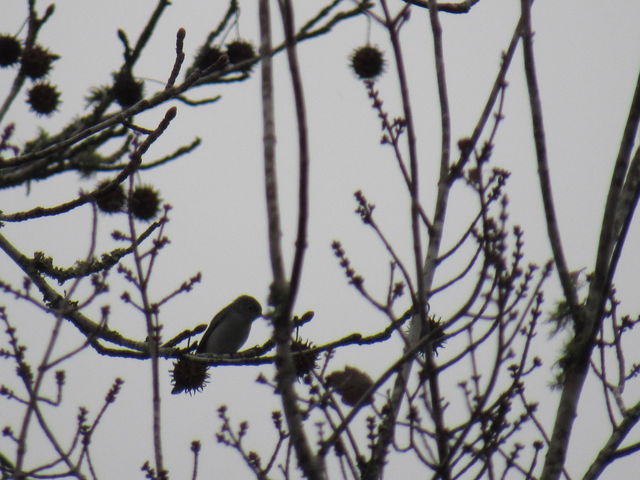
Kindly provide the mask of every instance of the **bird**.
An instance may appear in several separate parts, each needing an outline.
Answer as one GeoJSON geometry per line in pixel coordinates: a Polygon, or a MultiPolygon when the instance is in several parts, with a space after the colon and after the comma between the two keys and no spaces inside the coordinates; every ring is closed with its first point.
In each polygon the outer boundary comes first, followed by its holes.
{"type": "Polygon", "coordinates": [[[213,354],[228,354],[237,352],[247,340],[253,321],[262,316],[262,309],[260,303],[254,298],[248,295],[241,295],[214,316],[209,326],[203,335],[196,349],[196,353],[213,354]]]}
{"type": "MultiPolygon", "coordinates": [[[[246,295],[241,295],[214,316],[196,348],[196,354],[229,354],[237,352],[247,340],[253,321],[262,316],[262,309],[260,303],[253,297],[246,295]]],[[[182,356],[175,364],[171,372],[173,385],[172,394],[178,394],[182,392],[194,393],[202,390],[206,384],[209,377],[207,371],[209,365],[182,356]]]]}

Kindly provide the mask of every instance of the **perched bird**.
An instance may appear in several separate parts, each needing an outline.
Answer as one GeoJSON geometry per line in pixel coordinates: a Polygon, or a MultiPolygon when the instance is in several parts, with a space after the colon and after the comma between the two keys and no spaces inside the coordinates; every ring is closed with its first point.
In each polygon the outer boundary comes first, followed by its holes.
{"type": "MultiPolygon", "coordinates": [[[[218,313],[214,317],[199,343],[195,353],[216,354],[227,354],[237,352],[246,341],[249,335],[252,323],[256,319],[261,316],[261,307],[258,301],[250,296],[242,295],[218,313]]],[[[185,391],[191,394],[203,389],[209,376],[207,372],[208,364],[199,362],[183,357],[176,362],[172,371],[173,395],[185,391]]]]}
{"type": "Polygon", "coordinates": [[[247,295],[242,295],[218,313],[214,317],[199,343],[196,352],[200,353],[219,354],[234,353],[238,351],[246,341],[249,335],[252,323],[256,319],[262,315],[260,303],[254,298],[247,295]]]}

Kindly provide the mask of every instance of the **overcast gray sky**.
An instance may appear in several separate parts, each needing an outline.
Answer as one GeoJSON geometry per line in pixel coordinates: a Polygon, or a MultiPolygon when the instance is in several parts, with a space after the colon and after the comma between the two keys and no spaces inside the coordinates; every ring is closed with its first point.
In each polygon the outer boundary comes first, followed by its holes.
{"type": "MultiPolygon", "coordinates": [[[[255,68],[251,80],[239,85],[202,87],[193,97],[223,94],[222,100],[210,107],[194,109],[178,103],[178,116],[161,140],[150,149],[147,159],[157,158],[199,136],[204,143],[194,154],[159,169],[141,173],[142,182],[155,185],[173,209],[167,230],[172,242],[160,258],[152,291],[161,296],[200,270],[205,278],[195,291],[170,303],[162,313],[166,337],[209,320],[212,315],[240,293],[250,293],[265,304],[270,278],[266,233],[261,147],[262,139],[259,68],[255,68]]],[[[381,247],[354,214],[353,192],[361,188],[376,206],[377,219],[408,262],[411,256],[407,196],[390,150],[379,146],[380,125],[361,84],[347,67],[350,52],[367,41],[367,22],[362,18],[339,25],[331,35],[304,43],[299,51],[309,115],[312,165],[310,239],[302,286],[295,311],[315,310],[316,318],[302,333],[318,344],[358,330],[371,333],[385,322],[348,285],[330,249],[331,240],[339,238],[372,291],[382,294],[388,278],[388,262],[381,247]]],[[[608,181],[639,69],[640,2],[537,1],[533,10],[536,54],[549,148],[550,166],[561,229],[570,267],[591,269],[608,181]]],[[[40,126],[52,132],[81,112],[88,87],[107,83],[122,54],[115,32],[119,27],[135,39],[156,2],[68,0],[56,3],[56,13],[40,33],[40,43],[62,56],[50,77],[61,89],[63,104],[52,118],[34,118],[20,99],[7,119],[17,124],[16,139],[30,139],[40,126]]],[[[250,476],[237,454],[215,443],[216,406],[227,403],[233,421],[252,420],[247,443],[257,450],[270,434],[270,412],[279,405],[267,387],[253,383],[259,372],[272,375],[271,367],[215,368],[210,385],[198,396],[171,396],[168,372],[163,379],[164,438],[169,469],[178,479],[190,474],[190,440],[203,441],[201,468],[227,479],[250,476]]],[[[133,478],[143,461],[152,458],[149,363],[101,357],[87,350],[68,366],[67,405],[52,422],[72,425],[77,406],[86,405],[94,413],[116,375],[126,379],[120,399],[111,407],[94,441],[97,468],[104,478],[133,478]]],[[[519,15],[519,1],[483,0],[467,15],[442,15],[454,141],[471,134],[519,15]]],[[[508,184],[512,223],[524,226],[527,261],[543,264],[550,256],[539,195],[527,97],[519,51],[509,74],[503,124],[497,136],[493,162],[513,172],[508,184]]],[[[432,210],[439,145],[439,113],[427,12],[415,7],[402,36],[411,83],[411,95],[418,127],[424,204],[432,210]]],[[[185,50],[189,60],[208,31],[216,25],[226,3],[182,0],[171,6],[134,73],[145,79],[148,94],[160,88],[172,68],[176,29],[186,28],[185,50]]],[[[85,207],[63,217],[6,225],[2,232],[26,253],[42,249],[67,266],[88,251],[90,209],[85,207]]],[[[279,170],[285,254],[290,259],[295,231],[297,152],[290,87],[284,55],[275,60],[279,170]]],[[[79,182],[75,175],[67,175],[33,186],[27,197],[24,187],[0,192],[0,209],[9,212],[58,203],[95,184],[96,179],[79,182]]],[[[597,417],[589,421],[597,396],[585,393],[574,438],[578,440],[569,460],[569,472],[582,474],[581,459],[593,453],[606,433],[597,417]]],[[[638,221],[634,223],[615,284],[625,313],[637,312],[640,306],[636,275],[640,266],[638,221]]],[[[355,362],[374,377],[400,353],[400,342],[390,342],[370,355],[360,349],[350,348],[335,359],[335,366],[355,362]]],[[[51,327],[33,309],[5,298],[9,315],[27,340],[51,327]]],[[[454,191],[445,241],[453,241],[476,205],[462,184],[454,191]]],[[[112,323],[132,337],[144,338],[145,325],[117,300],[123,284],[113,289],[112,323]]],[[[3,0],[0,33],[16,33],[27,14],[24,0],[3,0]]],[[[388,110],[395,116],[401,113],[395,73],[392,68],[377,84],[388,110]]],[[[240,36],[258,43],[256,1],[241,1],[240,36]]],[[[113,248],[109,235],[114,228],[126,229],[125,217],[100,218],[98,250],[113,248]]],[[[432,303],[431,309],[444,317],[457,308],[455,295],[444,294],[432,303]]],[[[549,374],[558,340],[538,345],[549,374]]],[[[298,23],[309,17],[321,2],[296,2],[298,23]]],[[[392,56],[384,31],[372,24],[371,41],[392,56]]],[[[167,106],[137,117],[136,123],[153,128],[167,106]]],[[[270,332],[264,321],[254,328],[247,346],[265,341],[270,332]]],[[[602,478],[622,478],[635,461],[629,459],[610,469],[602,478]]],[[[19,282],[20,272],[2,257],[2,278],[19,282]]],[[[20,413],[1,399],[0,425],[20,413]]],[[[63,334],[66,347],[77,345],[82,339],[70,326],[63,334]]],[[[1,70],[0,92],[7,91],[13,72],[1,70]]],[[[409,475],[417,466],[392,464],[390,471],[409,475]]],[[[13,365],[0,362],[1,381],[13,376],[13,365]]],[[[539,378],[541,399],[558,395],[545,388],[547,378],[539,378]]],[[[547,285],[546,298],[552,300],[558,285],[555,278],[547,285]]],[[[274,4],[274,28],[280,38],[280,24],[274,4]]],[[[0,437],[0,452],[8,449],[9,441],[0,437]]],[[[168,371],[171,363],[163,360],[161,369],[168,371]]]]}

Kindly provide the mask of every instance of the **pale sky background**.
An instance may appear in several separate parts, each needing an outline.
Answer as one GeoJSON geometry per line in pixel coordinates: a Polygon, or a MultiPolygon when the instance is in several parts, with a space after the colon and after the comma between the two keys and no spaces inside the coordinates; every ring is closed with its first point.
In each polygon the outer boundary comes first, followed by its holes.
{"type": "MultiPolygon", "coordinates": [[[[150,150],[145,160],[158,158],[200,135],[204,144],[193,154],[155,170],[140,173],[141,182],[153,184],[173,209],[166,232],[172,240],[159,259],[152,292],[163,295],[200,270],[204,281],[190,295],[178,297],[161,312],[165,337],[204,322],[240,293],[251,293],[264,304],[270,281],[261,153],[262,132],[258,66],[249,81],[239,85],[203,87],[189,95],[195,99],[223,94],[220,102],[197,110],[178,103],[178,115],[164,136],[150,150]]],[[[367,42],[367,22],[362,18],[338,26],[331,35],[303,43],[299,50],[308,110],[312,158],[309,245],[296,313],[315,310],[315,320],[300,333],[318,344],[357,331],[374,332],[386,321],[349,287],[329,247],[332,240],[339,239],[372,293],[383,294],[388,277],[388,260],[372,233],[354,216],[353,192],[361,188],[376,207],[377,220],[408,263],[411,254],[407,195],[390,150],[379,146],[379,122],[362,85],[347,66],[350,52],[367,42]]],[[[535,45],[556,206],[570,268],[591,268],[609,178],[640,64],[640,2],[537,1],[533,10],[535,45]]],[[[63,102],[57,114],[44,120],[29,114],[22,94],[5,120],[17,123],[16,140],[30,139],[40,126],[54,132],[82,110],[88,87],[107,83],[122,57],[116,29],[126,30],[133,44],[156,2],[66,0],[56,4],[56,14],[42,29],[39,42],[61,56],[49,78],[60,87],[63,102]]],[[[170,396],[169,361],[162,361],[165,459],[174,479],[191,476],[190,441],[202,440],[201,479],[214,472],[221,478],[252,478],[238,454],[215,443],[218,405],[227,404],[234,424],[250,419],[247,447],[269,457],[261,445],[271,436],[270,413],[279,404],[267,387],[253,383],[259,372],[272,377],[271,367],[216,368],[205,391],[195,396],[170,396]]],[[[78,406],[85,405],[94,416],[115,376],[126,381],[118,401],[110,408],[93,441],[94,458],[100,478],[136,478],[143,461],[152,459],[149,362],[108,358],[88,350],[68,365],[65,404],[52,418],[53,425],[73,425],[78,406]]],[[[451,109],[454,148],[458,139],[470,135],[497,72],[501,51],[507,47],[519,14],[519,1],[483,0],[467,15],[441,15],[451,109]]],[[[493,164],[513,172],[508,184],[511,223],[524,227],[526,261],[542,264],[550,257],[539,193],[520,49],[510,69],[503,123],[496,139],[493,164]]],[[[439,114],[427,13],[416,7],[402,37],[410,78],[413,107],[418,129],[424,205],[431,212],[439,150],[439,114]]],[[[186,28],[185,51],[189,60],[226,8],[226,2],[182,0],[169,7],[134,74],[164,83],[173,64],[176,29],[186,28]]],[[[6,225],[2,232],[27,254],[42,249],[64,267],[85,256],[89,243],[90,208],[85,207],[62,217],[6,225]]],[[[290,266],[296,215],[296,135],[285,56],[275,59],[279,174],[285,253],[290,266]]],[[[584,458],[590,459],[608,433],[598,385],[590,383],[583,396],[567,469],[577,478],[584,472],[584,458]]],[[[0,193],[0,209],[7,212],[60,203],[98,182],[70,174],[32,185],[29,197],[22,187],[0,193]]],[[[636,274],[640,267],[638,222],[633,223],[616,282],[622,312],[632,314],[640,308],[636,274]]],[[[32,309],[5,296],[1,302],[36,360],[51,323],[32,309]]],[[[334,359],[334,369],[351,363],[375,376],[400,354],[401,344],[395,340],[380,347],[347,349],[334,359]]],[[[536,348],[545,366],[530,397],[546,403],[540,410],[549,431],[558,394],[545,387],[561,340],[548,341],[541,331],[536,348]]],[[[111,326],[120,328],[128,337],[144,338],[144,321],[117,299],[124,287],[112,271],[111,326]]],[[[476,209],[476,199],[460,183],[452,192],[444,250],[476,209]]],[[[0,33],[16,33],[27,14],[24,0],[1,0],[0,33]]],[[[392,117],[401,113],[395,74],[391,68],[376,85],[392,117]]],[[[243,0],[240,36],[258,44],[257,2],[243,0]]],[[[99,217],[99,252],[113,248],[110,231],[127,228],[125,216],[99,217]]],[[[454,290],[435,299],[430,308],[444,318],[458,307],[462,292],[454,290]]],[[[628,478],[635,460],[626,459],[607,470],[602,478],[628,478]]],[[[404,457],[389,466],[388,477],[413,474],[418,467],[404,457]]],[[[255,325],[246,347],[266,341],[270,331],[265,321],[255,325]]],[[[322,2],[297,1],[296,19],[300,25],[322,2]]],[[[154,128],[168,104],[135,119],[138,124],[154,128]]],[[[372,24],[371,41],[392,57],[384,30],[372,24]]],[[[23,275],[1,256],[1,279],[19,282],[23,275]]],[[[74,329],[67,325],[59,354],[82,341],[74,329]]],[[[10,422],[20,410],[0,399],[0,425],[10,422]]],[[[0,380],[15,386],[12,363],[0,362],[0,380]]],[[[15,70],[0,70],[0,92],[6,92],[15,70]]],[[[550,308],[558,289],[555,276],[544,290],[550,308]]],[[[280,38],[280,20],[273,4],[274,32],[280,38]]],[[[158,82],[147,81],[147,94],[162,87],[158,82]]],[[[0,438],[0,452],[11,448],[6,438],[0,438]]],[[[102,297],[91,308],[94,313],[108,300],[102,297]]]]}

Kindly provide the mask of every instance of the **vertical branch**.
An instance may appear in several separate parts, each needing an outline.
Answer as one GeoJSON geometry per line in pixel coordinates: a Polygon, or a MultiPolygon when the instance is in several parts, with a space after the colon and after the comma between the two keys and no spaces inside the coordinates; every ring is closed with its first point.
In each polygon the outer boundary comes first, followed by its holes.
{"type": "MultiPolygon", "coordinates": [[[[168,478],[163,465],[163,457],[161,431],[161,402],[159,376],[159,358],[160,328],[155,310],[152,306],[148,296],[148,284],[151,267],[145,273],[142,262],[142,257],[139,250],[139,243],[134,241],[137,238],[133,216],[129,211],[128,219],[133,247],[134,262],[137,275],[137,284],[140,292],[147,329],[149,354],[151,361],[152,383],[153,435],[156,472],[160,480],[168,478]]],[[[172,106],[167,112],[157,128],[149,133],[144,141],[131,155],[132,162],[135,169],[140,165],[142,158],[152,143],[156,141],[175,117],[177,109],[172,106]]],[[[132,192],[134,177],[130,175],[130,192],[132,192]]]]}
{"type": "MultiPolygon", "coordinates": [[[[430,290],[432,285],[440,249],[448,198],[451,184],[449,179],[450,163],[451,128],[450,111],[448,99],[441,26],[438,15],[438,8],[434,8],[435,0],[429,0],[429,13],[434,45],[434,51],[441,119],[441,149],[440,170],[436,208],[434,216],[434,229],[430,237],[425,265],[424,282],[430,290]]],[[[445,431],[443,414],[438,379],[435,369],[435,362],[433,356],[432,349],[428,348],[426,356],[428,370],[431,401],[433,412],[433,418],[436,429],[436,440],[440,463],[438,473],[439,478],[450,479],[448,438],[445,431]]]]}
{"type": "Polygon", "coordinates": [[[637,79],[634,93],[612,177],[604,213],[598,247],[597,257],[587,303],[586,317],[589,322],[587,329],[589,336],[588,340],[593,341],[600,326],[599,320],[605,308],[605,304],[620,256],[622,252],[629,227],[638,201],[640,170],[640,150],[636,150],[633,160],[631,157],[640,124],[640,74],[637,79]]]}
{"type": "MultiPolygon", "coordinates": [[[[603,227],[593,283],[590,289],[586,312],[579,306],[576,291],[565,260],[555,213],[550,181],[540,98],[536,74],[532,42],[531,5],[529,0],[521,0],[522,18],[522,34],[524,65],[529,95],[540,185],[544,208],[549,239],[564,295],[576,325],[581,325],[569,347],[572,352],[570,360],[565,368],[562,394],[556,414],[554,427],[541,478],[551,480],[560,478],[564,464],[581,393],[589,369],[589,361],[604,303],[604,298],[607,287],[604,280],[607,276],[613,235],[612,228],[606,224],[614,225],[615,215],[603,221],[603,227]]],[[[618,162],[608,200],[607,209],[611,209],[617,202],[619,190],[615,185],[621,162],[618,162]]]]}
{"type": "MultiPolygon", "coordinates": [[[[553,201],[549,173],[541,105],[536,73],[532,42],[531,11],[531,0],[521,0],[522,41],[525,73],[528,87],[540,186],[543,202],[549,240],[565,297],[575,322],[584,325],[586,317],[578,304],[576,291],[570,276],[563,252],[553,201]]],[[[565,379],[554,427],[541,478],[548,480],[558,479],[561,474],[566,458],[568,446],[580,396],[588,370],[588,359],[592,348],[582,343],[580,355],[576,351],[572,362],[566,368],[564,374],[565,379]]],[[[577,346],[578,336],[572,341],[572,345],[577,346]]],[[[583,339],[587,332],[579,336],[583,339]]]]}
{"type": "MultiPolygon", "coordinates": [[[[449,172],[451,132],[450,122],[450,111],[448,101],[442,37],[442,28],[439,21],[438,12],[437,8],[429,8],[429,14],[433,36],[436,73],[441,116],[441,154],[440,177],[440,182],[444,182],[447,177],[449,172]]],[[[431,7],[434,7],[434,0],[429,0],[431,7]]]]}
{"type": "Polygon", "coordinates": [[[263,124],[263,146],[265,177],[265,184],[268,224],[270,258],[274,280],[277,285],[284,286],[285,276],[281,248],[281,232],[279,211],[275,149],[276,142],[275,125],[272,65],[272,58],[270,54],[272,49],[269,0],[260,0],[259,13],[261,42],[260,47],[262,77],[261,81],[263,124]]]}
{"type": "MultiPolygon", "coordinates": [[[[421,259],[418,255],[421,250],[419,228],[416,230],[415,207],[417,202],[418,182],[416,140],[415,131],[408,88],[401,47],[396,26],[389,11],[386,0],[381,0],[385,18],[385,25],[388,31],[394,53],[395,64],[398,77],[404,115],[407,128],[407,141],[409,153],[410,171],[409,188],[412,202],[411,213],[414,254],[417,271],[420,267],[421,259]]],[[[388,404],[389,408],[380,425],[377,438],[372,450],[368,468],[364,471],[363,479],[372,480],[382,478],[389,446],[393,439],[398,415],[413,363],[407,360],[400,368],[395,380],[388,404]]],[[[417,302],[418,314],[424,318],[424,286],[421,275],[417,275],[417,302]]],[[[405,348],[411,348],[411,340],[415,337],[411,336],[405,348]]]]}
{"type": "Polygon", "coordinates": [[[305,102],[300,70],[297,58],[297,49],[295,41],[294,21],[291,0],[279,0],[285,34],[285,39],[287,46],[287,57],[289,65],[297,119],[299,150],[299,174],[298,223],[295,254],[290,277],[290,303],[293,304],[299,286],[305,252],[307,245],[308,199],[309,156],[308,137],[305,102]]]}
{"type": "MultiPolygon", "coordinates": [[[[577,313],[572,307],[572,313],[580,328],[570,346],[572,354],[571,360],[564,373],[565,382],[557,412],[554,428],[541,479],[558,479],[565,461],[567,450],[581,392],[589,367],[589,360],[603,316],[606,300],[627,233],[627,229],[637,202],[637,178],[639,170],[635,158],[630,170],[629,165],[640,121],[640,78],[639,76],[613,173],[603,216],[596,261],[585,309],[577,308],[577,313]]],[[[523,0],[523,20],[526,12],[528,23],[524,24],[523,40],[525,47],[530,36],[530,15],[527,3],[523,0]]],[[[567,300],[571,306],[571,299],[567,296],[567,300]]],[[[527,57],[525,48],[525,63],[527,57]]]]}
{"type": "MultiPolygon", "coordinates": [[[[402,53],[396,26],[391,22],[386,2],[382,0],[381,4],[385,13],[396,60],[404,111],[407,127],[412,181],[410,186],[412,201],[412,223],[414,239],[414,253],[416,264],[419,302],[417,306],[418,315],[414,316],[410,326],[410,344],[418,342],[425,320],[424,303],[427,291],[431,288],[439,254],[450,187],[449,175],[451,131],[442,39],[442,31],[439,21],[437,8],[430,8],[430,18],[434,42],[435,60],[441,116],[441,161],[433,229],[431,229],[424,266],[419,231],[417,223],[419,199],[417,156],[415,149],[415,138],[406,76],[402,59],[402,53]]],[[[390,412],[385,419],[372,456],[369,478],[380,478],[388,445],[393,436],[395,422],[412,365],[409,361],[403,366],[394,386],[390,412]]],[[[433,373],[429,375],[429,381],[433,418],[436,428],[437,443],[440,462],[437,474],[438,478],[449,478],[450,474],[448,466],[448,449],[438,382],[433,357],[427,353],[427,370],[433,373]]]]}
{"type": "Polygon", "coordinates": [[[617,217],[615,227],[615,246],[612,253],[607,276],[605,283],[606,289],[603,290],[605,293],[609,291],[614,277],[618,262],[622,253],[629,229],[634,217],[634,213],[640,197],[640,148],[637,148],[630,165],[625,183],[620,195],[619,206],[616,210],[617,217]]]}
{"type": "Polygon", "coordinates": [[[395,59],[402,102],[402,106],[407,128],[407,144],[409,152],[410,180],[409,187],[411,199],[411,217],[412,235],[417,284],[418,305],[416,305],[418,314],[423,320],[425,315],[425,307],[424,303],[425,295],[424,281],[422,273],[422,245],[420,229],[419,186],[418,157],[417,152],[415,126],[413,118],[407,75],[405,69],[402,50],[399,37],[399,26],[405,17],[402,13],[394,19],[392,19],[385,0],[381,2],[385,15],[385,22],[389,32],[395,59]]]}
{"type": "MultiPolygon", "coordinates": [[[[153,441],[156,471],[160,480],[164,478],[161,430],[161,401],[159,379],[159,355],[160,333],[157,318],[154,313],[148,295],[149,274],[144,271],[142,263],[142,257],[139,250],[139,245],[135,242],[133,250],[134,262],[137,275],[137,282],[142,301],[142,310],[145,318],[148,341],[148,346],[151,363],[152,395],[153,441]]],[[[131,239],[137,238],[133,216],[130,211],[128,217],[131,239]]],[[[133,190],[134,176],[129,177],[129,196],[133,190]]]]}
{"type": "Polygon", "coordinates": [[[531,24],[531,0],[521,0],[522,16],[522,34],[524,65],[528,89],[532,120],[532,124],[538,169],[539,180],[547,228],[550,244],[564,294],[571,309],[572,314],[577,318],[578,314],[578,303],[577,296],[564,255],[555,211],[548,165],[548,161],[540,95],[537,79],[532,41],[533,34],[531,24]]]}
{"type": "MultiPolygon", "coordinates": [[[[274,263],[274,283],[272,293],[272,301],[275,307],[273,317],[278,389],[282,397],[283,408],[291,436],[291,442],[296,453],[299,467],[307,479],[321,480],[327,477],[320,458],[313,453],[304,429],[302,415],[298,407],[294,385],[295,379],[295,370],[292,359],[290,346],[291,332],[291,313],[300,282],[306,244],[308,213],[308,188],[309,160],[306,113],[302,82],[297,58],[292,3],[288,0],[279,0],[279,4],[285,36],[286,49],[291,79],[297,118],[299,150],[299,168],[298,227],[291,276],[287,286],[282,271],[282,261],[272,258],[272,267],[274,263]]],[[[261,0],[260,5],[262,48],[264,48],[270,31],[267,26],[269,21],[268,0],[261,0]]],[[[273,113],[268,112],[270,100],[268,90],[272,88],[269,78],[263,78],[263,88],[267,90],[263,97],[267,102],[264,115],[265,122],[273,119],[273,113]]],[[[272,141],[270,146],[265,144],[265,163],[273,152],[268,150],[274,145],[272,141]]],[[[270,223],[270,236],[277,236],[279,241],[278,229],[272,231],[270,223]]],[[[269,125],[265,123],[265,142],[267,138],[269,125]]],[[[275,170],[271,172],[274,187],[275,170]]],[[[265,73],[270,74],[270,66],[265,73]]],[[[270,208],[278,207],[276,203],[270,208]]]]}
{"type": "Polygon", "coordinates": [[[624,131],[612,177],[603,218],[601,234],[599,242],[598,258],[596,266],[596,271],[604,267],[609,260],[618,230],[615,225],[615,221],[620,218],[619,205],[620,196],[623,195],[623,188],[628,172],[629,164],[640,122],[640,75],[639,75],[624,131]]]}

